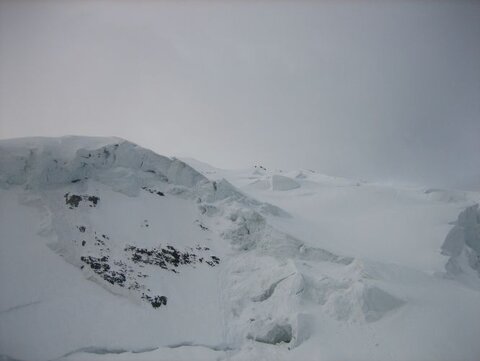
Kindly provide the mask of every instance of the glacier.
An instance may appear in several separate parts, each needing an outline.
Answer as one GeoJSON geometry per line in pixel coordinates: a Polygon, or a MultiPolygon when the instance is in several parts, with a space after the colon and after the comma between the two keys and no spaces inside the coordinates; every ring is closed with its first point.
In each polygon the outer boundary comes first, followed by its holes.
{"type": "Polygon", "coordinates": [[[476,335],[480,334],[480,232],[479,193],[398,186],[325,176],[311,170],[271,170],[261,166],[238,170],[223,170],[195,160],[165,157],[120,138],[70,136],[58,138],[28,138],[0,140],[0,359],[11,360],[321,360],[477,360],[480,353],[476,335]]]}

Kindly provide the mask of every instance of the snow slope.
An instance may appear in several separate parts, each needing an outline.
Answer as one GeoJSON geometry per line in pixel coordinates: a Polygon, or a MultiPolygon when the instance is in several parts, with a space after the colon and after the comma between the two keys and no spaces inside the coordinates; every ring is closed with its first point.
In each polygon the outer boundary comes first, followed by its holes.
{"type": "Polygon", "coordinates": [[[221,170],[191,159],[180,160],[163,157],[120,138],[61,137],[0,140],[0,359],[15,360],[375,360],[479,360],[480,308],[480,214],[475,204],[479,199],[479,193],[405,188],[329,177],[307,170],[289,172],[271,171],[259,165],[246,170],[221,170]]]}

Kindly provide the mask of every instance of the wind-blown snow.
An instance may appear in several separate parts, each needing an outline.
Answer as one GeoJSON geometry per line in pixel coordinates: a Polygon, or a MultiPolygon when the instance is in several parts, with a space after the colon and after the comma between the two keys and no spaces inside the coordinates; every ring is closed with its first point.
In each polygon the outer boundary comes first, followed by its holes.
{"type": "Polygon", "coordinates": [[[440,192],[387,186],[325,176],[310,170],[288,172],[272,171],[260,166],[238,171],[221,170],[193,160],[181,160],[164,157],[119,138],[65,137],[61,138],[28,138],[0,142],[0,356],[21,360],[170,360],[193,359],[216,360],[288,359],[409,360],[475,360],[480,351],[476,337],[480,332],[479,217],[476,193],[440,192]],[[449,224],[461,213],[455,226],[449,224]]]}

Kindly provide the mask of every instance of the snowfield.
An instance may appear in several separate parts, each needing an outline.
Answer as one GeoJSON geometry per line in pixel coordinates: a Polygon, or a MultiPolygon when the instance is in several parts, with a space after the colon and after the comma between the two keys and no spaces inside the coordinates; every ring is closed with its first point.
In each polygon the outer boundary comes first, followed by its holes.
{"type": "Polygon", "coordinates": [[[243,170],[221,170],[195,160],[164,157],[120,138],[62,137],[0,140],[0,360],[383,360],[480,360],[480,193],[387,185],[325,176],[311,170],[273,171],[259,165],[243,170]]]}

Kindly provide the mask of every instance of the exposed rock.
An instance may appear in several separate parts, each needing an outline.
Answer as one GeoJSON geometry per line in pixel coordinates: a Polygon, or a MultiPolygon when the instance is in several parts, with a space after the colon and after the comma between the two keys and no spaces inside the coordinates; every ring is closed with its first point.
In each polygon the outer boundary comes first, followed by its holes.
{"type": "Polygon", "coordinates": [[[90,203],[89,206],[92,207],[96,207],[100,199],[99,197],[90,195],[79,195],[67,193],[64,195],[65,199],[65,204],[69,206],[70,209],[77,208],[80,204],[81,201],[85,202],[90,203]]]}

